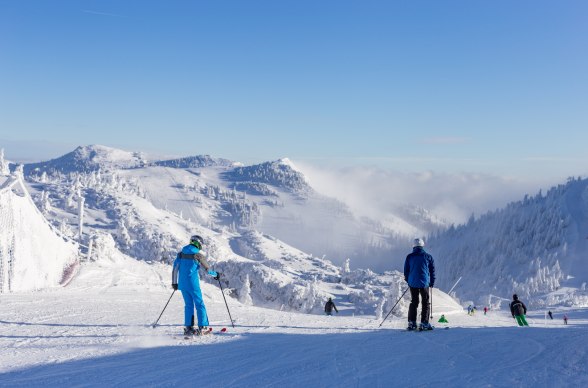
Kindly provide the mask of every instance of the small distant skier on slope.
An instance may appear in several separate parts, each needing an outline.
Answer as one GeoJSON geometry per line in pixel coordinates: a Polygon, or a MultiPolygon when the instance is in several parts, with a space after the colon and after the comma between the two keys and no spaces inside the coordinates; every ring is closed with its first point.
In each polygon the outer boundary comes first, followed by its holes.
{"type": "Polygon", "coordinates": [[[513,294],[513,300],[510,304],[510,308],[513,318],[515,318],[519,326],[529,326],[525,318],[526,313],[527,309],[524,303],[520,301],[517,294],[513,294]]]}
{"type": "Polygon", "coordinates": [[[484,309],[484,315],[486,315],[488,310],[488,307],[485,306],[484,309]]]}
{"type": "Polygon", "coordinates": [[[332,310],[334,309],[337,314],[338,312],[334,302],[333,303],[332,298],[329,298],[325,305],[325,308],[324,308],[326,315],[331,316],[332,314],[332,310]]]}
{"type": "Polygon", "coordinates": [[[568,324],[568,318],[566,314],[564,314],[563,318],[565,326],[566,325],[568,324]]]}
{"type": "Polygon", "coordinates": [[[549,309],[548,314],[551,320],[553,320],[553,316],[551,311],[549,309]]]}
{"type": "Polygon", "coordinates": [[[184,315],[184,335],[188,336],[202,334],[204,329],[209,325],[208,318],[201,291],[198,271],[201,265],[211,276],[217,279],[221,276],[217,272],[210,270],[210,266],[206,260],[202,250],[203,238],[197,235],[193,235],[190,239],[190,243],[182,248],[181,252],[178,253],[173,265],[172,280],[172,289],[181,291],[185,302],[184,315]],[[195,309],[198,321],[198,329],[194,330],[194,311],[195,309]]]}
{"type": "Polygon", "coordinates": [[[421,320],[418,330],[432,330],[433,328],[429,322],[429,287],[434,288],[435,278],[435,269],[433,257],[424,250],[424,241],[420,238],[416,238],[413,243],[413,252],[407,255],[404,266],[404,277],[409,286],[411,295],[411,301],[408,313],[408,330],[413,330],[417,329],[416,321],[417,317],[417,310],[419,303],[419,295],[422,301],[421,320]]]}

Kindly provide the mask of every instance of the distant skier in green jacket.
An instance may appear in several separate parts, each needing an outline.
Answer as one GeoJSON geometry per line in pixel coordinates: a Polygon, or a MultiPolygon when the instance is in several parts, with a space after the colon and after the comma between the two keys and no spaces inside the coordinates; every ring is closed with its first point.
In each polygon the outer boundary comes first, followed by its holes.
{"type": "Polygon", "coordinates": [[[510,308],[513,318],[515,318],[519,326],[529,326],[525,318],[526,313],[527,309],[524,303],[520,301],[517,294],[513,294],[513,300],[510,304],[510,308]]]}

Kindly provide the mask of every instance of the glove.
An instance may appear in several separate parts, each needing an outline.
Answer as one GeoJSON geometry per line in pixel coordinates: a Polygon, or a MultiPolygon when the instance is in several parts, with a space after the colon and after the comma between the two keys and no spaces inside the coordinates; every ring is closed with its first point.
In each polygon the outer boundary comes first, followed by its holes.
{"type": "Polygon", "coordinates": [[[176,283],[172,284],[172,287],[174,291],[178,290],[178,284],[174,284],[176,283]]]}
{"type": "Polygon", "coordinates": [[[215,271],[211,270],[209,270],[208,273],[211,276],[216,280],[219,280],[220,276],[220,274],[215,271]]]}

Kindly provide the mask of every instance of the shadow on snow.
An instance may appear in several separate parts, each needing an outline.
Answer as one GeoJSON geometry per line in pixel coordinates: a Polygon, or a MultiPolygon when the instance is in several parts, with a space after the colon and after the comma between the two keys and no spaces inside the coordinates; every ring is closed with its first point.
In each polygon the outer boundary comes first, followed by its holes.
{"type": "MultiPolygon", "coordinates": [[[[586,327],[571,327],[564,330],[538,327],[530,328],[507,327],[478,328],[474,329],[457,327],[450,330],[437,330],[433,332],[411,333],[396,329],[385,329],[362,332],[302,334],[264,333],[241,333],[178,341],[177,345],[129,349],[124,353],[29,367],[0,374],[0,380],[4,386],[30,386],[53,385],[80,386],[200,386],[213,387],[264,386],[308,386],[312,387],[333,386],[385,387],[396,386],[464,386],[468,385],[517,386],[545,386],[564,385],[572,377],[577,386],[588,385],[588,376],[581,372],[588,361],[586,348],[576,349],[572,358],[562,355],[562,347],[579,341],[583,344],[588,338],[586,327]],[[525,373],[511,373],[515,367],[524,367],[525,373]]],[[[162,337],[143,331],[145,340],[162,337]]]]}

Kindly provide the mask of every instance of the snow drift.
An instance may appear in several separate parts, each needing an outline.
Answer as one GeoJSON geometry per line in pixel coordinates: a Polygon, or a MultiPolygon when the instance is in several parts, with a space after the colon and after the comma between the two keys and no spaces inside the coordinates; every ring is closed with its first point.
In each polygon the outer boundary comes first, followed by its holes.
{"type": "Polygon", "coordinates": [[[57,231],[52,228],[34,204],[19,175],[0,176],[0,293],[34,290],[65,284],[74,274],[78,261],[78,244],[58,235],[57,231]]]}

